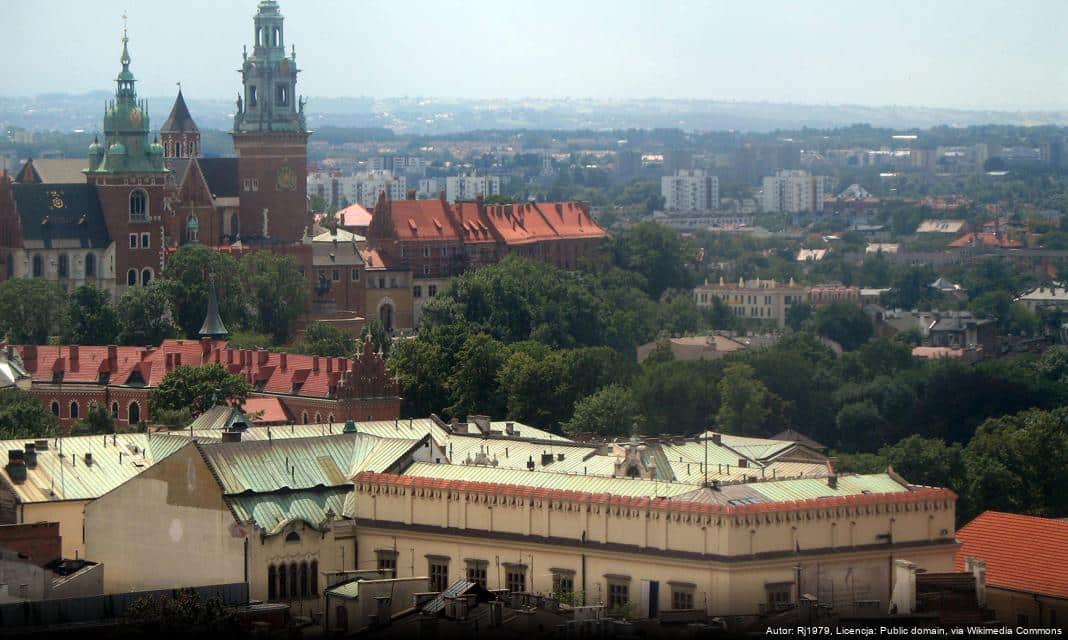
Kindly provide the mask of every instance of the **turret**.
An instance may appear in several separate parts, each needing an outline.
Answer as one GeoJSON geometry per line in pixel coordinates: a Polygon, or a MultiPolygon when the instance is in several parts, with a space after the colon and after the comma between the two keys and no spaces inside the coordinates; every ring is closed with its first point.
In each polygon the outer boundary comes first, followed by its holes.
{"type": "Polygon", "coordinates": [[[205,319],[199,332],[200,338],[223,339],[227,338],[228,332],[224,325],[219,313],[214,274],[209,277],[209,290],[208,305],[205,319]]]}

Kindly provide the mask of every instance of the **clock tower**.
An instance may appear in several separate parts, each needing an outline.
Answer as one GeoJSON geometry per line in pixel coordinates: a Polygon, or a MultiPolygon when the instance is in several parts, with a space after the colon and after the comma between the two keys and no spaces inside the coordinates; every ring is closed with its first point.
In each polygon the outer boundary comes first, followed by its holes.
{"type": "Polygon", "coordinates": [[[162,228],[165,206],[165,186],[168,170],[164,163],[164,148],[157,140],[150,140],[150,126],[147,105],[137,98],[128,45],[129,40],[124,29],[122,41],[121,70],[116,79],[116,96],[105,105],[103,128],[103,145],[98,138],[89,147],[88,169],[84,171],[88,182],[95,186],[109,233],[115,244],[114,267],[117,294],[132,286],[147,286],[161,270],[162,228]]]}
{"type": "Polygon", "coordinates": [[[304,100],[296,95],[297,68],[294,49],[287,55],[285,48],[283,17],[275,0],[260,0],[254,20],[254,37],[252,54],[245,50],[242,68],[243,91],[238,97],[232,134],[238,163],[240,201],[239,226],[241,239],[265,243],[290,243],[299,241],[310,222],[306,194],[308,133],[303,112],[304,100]]]}

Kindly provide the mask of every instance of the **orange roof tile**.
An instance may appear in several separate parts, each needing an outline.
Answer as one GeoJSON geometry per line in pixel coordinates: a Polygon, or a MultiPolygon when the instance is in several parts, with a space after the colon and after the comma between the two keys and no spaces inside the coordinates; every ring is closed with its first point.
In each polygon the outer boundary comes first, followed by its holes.
{"type": "Polygon", "coordinates": [[[957,531],[956,537],[964,544],[956,551],[955,564],[958,571],[964,570],[965,558],[974,557],[986,561],[987,585],[1030,593],[1068,598],[1068,521],[990,511],[986,511],[957,531]]]}
{"type": "Polygon", "coordinates": [[[274,397],[250,397],[245,400],[242,410],[247,414],[261,414],[253,420],[256,424],[274,423],[283,424],[291,421],[280,401],[274,397]]]}
{"type": "Polygon", "coordinates": [[[977,245],[991,247],[1014,248],[1023,246],[1021,242],[1003,236],[999,236],[994,233],[986,232],[980,232],[978,233],[969,233],[961,236],[950,243],[948,247],[961,247],[977,245]]]}

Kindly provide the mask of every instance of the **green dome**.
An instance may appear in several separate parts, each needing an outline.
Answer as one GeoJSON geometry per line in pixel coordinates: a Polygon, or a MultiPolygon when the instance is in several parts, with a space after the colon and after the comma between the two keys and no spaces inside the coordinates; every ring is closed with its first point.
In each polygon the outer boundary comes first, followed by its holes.
{"type": "Polygon", "coordinates": [[[98,141],[94,140],[94,142],[89,145],[89,155],[102,155],[104,152],[104,147],[98,141]]]}
{"type": "Polygon", "coordinates": [[[111,155],[126,155],[126,147],[121,143],[117,142],[112,144],[108,152],[111,155]]]}
{"type": "Polygon", "coordinates": [[[164,149],[163,145],[158,142],[153,142],[149,148],[150,153],[157,155],[164,155],[164,149]]]}
{"type": "Polygon", "coordinates": [[[199,222],[195,216],[191,216],[188,221],[186,226],[188,230],[199,230],[199,222]]]}

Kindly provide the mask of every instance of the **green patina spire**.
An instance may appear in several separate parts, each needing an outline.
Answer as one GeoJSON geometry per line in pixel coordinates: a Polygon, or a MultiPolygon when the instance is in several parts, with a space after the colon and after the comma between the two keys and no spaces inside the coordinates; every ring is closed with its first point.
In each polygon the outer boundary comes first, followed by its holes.
{"type": "Polygon", "coordinates": [[[150,124],[146,104],[138,101],[135,88],[136,80],[130,68],[132,60],[129,50],[129,39],[124,17],[124,23],[120,61],[122,68],[116,79],[116,97],[106,105],[103,127],[105,136],[105,143],[90,148],[88,173],[162,173],[167,171],[163,162],[162,147],[149,142],[150,124]]]}

